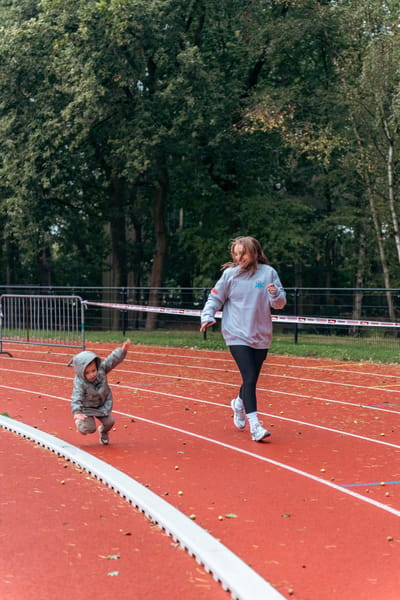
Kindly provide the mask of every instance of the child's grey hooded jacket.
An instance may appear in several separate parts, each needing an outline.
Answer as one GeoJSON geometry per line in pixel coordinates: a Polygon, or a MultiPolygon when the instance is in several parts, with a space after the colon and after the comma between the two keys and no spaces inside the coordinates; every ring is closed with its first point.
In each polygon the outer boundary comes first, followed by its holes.
{"type": "Polygon", "coordinates": [[[109,356],[102,361],[100,357],[91,351],[83,351],[73,357],[72,362],[76,373],[73,384],[73,389],[71,401],[71,409],[73,414],[78,413],[82,413],[89,416],[96,416],[101,417],[109,415],[112,409],[113,400],[112,393],[107,380],[107,373],[119,364],[126,357],[126,352],[121,348],[116,348],[109,356]],[[96,378],[90,382],[84,378],[84,373],[85,369],[94,359],[97,365],[98,371],[96,378]]]}

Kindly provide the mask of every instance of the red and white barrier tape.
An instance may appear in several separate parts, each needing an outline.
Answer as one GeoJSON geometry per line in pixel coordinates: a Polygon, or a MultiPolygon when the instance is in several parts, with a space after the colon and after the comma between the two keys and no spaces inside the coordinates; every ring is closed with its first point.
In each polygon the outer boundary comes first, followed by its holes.
{"type": "MultiPolygon", "coordinates": [[[[360,326],[364,326],[392,328],[400,328],[400,322],[386,322],[366,320],[342,319],[335,318],[307,317],[279,315],[272,315],[273,322],[282,322],[304,324],[327,325],[360,326]]],[[[110,303],[104,303],[84,301],[81,304],[96,306],[141,312],[147,312],[200,317],[202,311],[191,309],[177,309],[165,307],[158,307],[137,305],[110,303]]],[[[215,318],[221,318],[223,312],[220,311],[215,314],[215,318]]]]}

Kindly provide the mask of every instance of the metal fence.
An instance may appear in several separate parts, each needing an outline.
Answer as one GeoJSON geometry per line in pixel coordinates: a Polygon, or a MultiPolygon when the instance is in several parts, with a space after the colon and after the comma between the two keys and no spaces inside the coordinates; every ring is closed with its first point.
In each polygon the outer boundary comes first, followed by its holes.
{"type": "MultiPolygon", "coordinates": [[[[53,296],[78,296],[84,301],[99,304],[95,306],[88,306],[85,311],[85,327],[87,331],[120,331],[124,333],[148,328],[189,330],[198,331],[199,321],[198,317],[181,314],[154,314],[114,308],[112,304],[150,306],[156,297],[156,306],[174,309],[202,309],[210,288],[142,287],[74,287],[0,286],[0,293],[19,295],[24,294],[53,296]]],[[[303,323],[274,323],[275,335],[279,334],[292,336],[295,343],[303,336],[345,336],[358,339],[363,337],[395,340],[396,347],[400,342],[400,327],[359,327],[338,325],[334,320],[343,319],[364,319],[369,321],[390,322],[387,300],[389,293],[395,312],[395,320],[400,319],[400,289],[372,288],[286,288],[287,304],[284,310],[275,314],[309,317],[326,317],[332,319],[329,324],[303,323]]]]}
{"type": "Polygon", "coordinates": [[[3,342],[39,344],[43,345],[73,347],[79,346],[84,349],[85,345],[84,310],[81,297],[75,296],[44,294],[40,295],[16,294],[1,294],[0,299],[0,353],[11,354],[3,351],[3,342]]]}

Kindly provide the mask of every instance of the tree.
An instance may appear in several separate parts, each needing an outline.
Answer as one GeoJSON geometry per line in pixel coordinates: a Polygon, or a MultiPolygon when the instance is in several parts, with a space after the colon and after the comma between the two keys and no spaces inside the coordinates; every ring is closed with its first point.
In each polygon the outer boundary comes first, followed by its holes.
{"type": "MultiPolygon", "coordinates": [[[[398,31],[395,25],[397,3],[276,0],[178,2],[174,0],[52,0],[13,2],[0,3],[0,92],[2,242],[2,271],[7,278],[54,283],[104,284],[113,289],[129,285],[147,285],[155,290],[148,302],[158,304],[157,288],[161,285],[208,286],[218,276],[231,236],[248,233],[260,238],[287,285],[335,287],[397,283],[400,243],[397,215],[398,73],[398,31]]],[[[155,315],[150,315],[147,326],[154,327],[155,315]]]]}
{"type": "MultiPolygon", "coordinates": [[[[398,264],[399,260],[400,241],[398,220],[395,197],[400,190],[395,178],[396,146],[399,130],[399,120],[397,101],[399,87],[398,64],[400,38],[397,26],[398,6],[394,3],[377,3],[368,7],[353,3],[343,13],[342,28],[349,41],[347,51],[337,58],[336,63],[347,105],[350,127],[354,142],[352,151],[349,144],[345,159],[350,171],[355,174],[365,200],[371,226],[366,219],[361,220],[366,228],[362,230],[363,240],[368,236],[368,225],[374,232],[379,263],[376,268],[373,254],[369,253],[370,274],[369,281],[374,285],[384,285],[387,289],[399,281],[398,269],[391,268],[389,257],[393,255],[390,245],[394,239],[398,264]],[[358,39],[354,42],[354,30],[359,32],[358,39]]],[[[366,269],[368,261],[364,259],[366,248],[364,241],[360,246],[358,281],[367,280],[367,274],[361,275],[360,268],[366,269]]],[[[387,295],[388,310],[391,320],[395,320],[395,315],[392,297],[388,290],[387,295]]],[[[355,309],[355,318],[359,313],[361,303],[358,299],[355,309]]]]}

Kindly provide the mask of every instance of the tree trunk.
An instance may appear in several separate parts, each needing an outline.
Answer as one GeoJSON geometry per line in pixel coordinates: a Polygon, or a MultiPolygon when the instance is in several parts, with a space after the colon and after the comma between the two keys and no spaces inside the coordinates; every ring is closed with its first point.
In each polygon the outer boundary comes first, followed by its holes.
{"type": "Polygon", "coordinates": [[[50,267],[49,262],[50,251],[47,245],[43,241],[43,246],[39,249],[37,257],[38,268],[39,274],[39,279],[40,285],[47,287],[51,285],[51,271],[50,267]]]}
{"type": "MultiPolygon", "coordinates": [[[[377,242],[379,259],[381,264],[383,277],[384,281],[384,285],[387,289],[386,296],[389,316],[391,321],[395,321],[395,314],[392,296],[388,288],[390,288],[390,280],[389,271],[386,258],[385,250],[382,241],[382,232],[378,215],[378,210],[376,204],[372,185],[368,170],[369,164],[368,158],[365,153],[361,136],[360,136],[353,110],[351,108],[349,113],[351,118],[353,131],[357,145],[359,149],[363,164],[363,175],[366,185],[368,200],[374,228],[377,242]]],[[[342,81],[345,91],[348,92],[348,87],[347,82],[342,75],[342,81]]]]}
{"type": "Polygon", "coordinates": [[[386,295],[389,317],[391,321],[395,321],[395,314],[393,300],[392,296],[388,288],[390,288],[390,278],[385,251],[382,241],[382,232],[379,220],[378,211],[376,206],[374,193],[368,170],[368,160],[364,153],[362,143],[354,117],[352,114],[353,122],[353,129],[359,149],[363,158],[364,170],[363,174],[366,185],[367,195],[378,247],[378,253],[380,260],[385,288],[387,288],[386,295]]]}
{"type": "Polygon", "coordinates": [[[360,320],[361,316],[363,294],[360,288],[362,288],[364,283],[365,268],[366,250],[366,242],[365,221],[364,219],[363,228],[360,233],[358,251],[357,263],[357,267],[355,281],[356,292],[354,297],[353,312],[353,320],[360,320]]]}
{"type": "MultiPolygon", "coordinates": [[[[153,211],[153,217],[155,236],[155,250],[151,272],[149,302],[149,306],[157,306],[159,302],[159,289],[162,283],[167,247],[167,235],[165,217],[165,211],[168,185],[167,184],[167,177],[165,171],[159,181],[156,190],[153,211]]],[[[146,329],[150,330],[155,329],[157,321],[157,314],[148,312],[146,320],[146,329]]]]}
{"type": "Polygon", "coordinates": [[[382,240],[382,234],[374,199],[373,192],[368,185],[368,193],[370,206],[375,230],[377,238],[378,250],[381,263],[384,282],[384,286],[387,290],[386,295],[387,300],[389,317],[391,321],[396,321],[392,295],[388,288],[390,288],[390,279],[389,270],[387,265],[385,252],[382,240]]]}
{"type": "MultiPolygon", "coordinates": [[[[356,290],[354,296],[352,318],[355,320],[361,320],[362,307],[363,293],[361,289],[364,283],[366,255],[366,228],[367,222],[365,217],[362,222],[362,226],[359,238],[357,262],[357,267],[355,281],[355,286],[356,290]]],[[[359,327],[351,326],[350,331],[353,335],[359,333],[359,327]]]]}
{"type": "Polygon", "coordinates": [[[399,225],[395,205],[393,177],[394,148],[393,139],[390,133],[389,127],[385,119],[382,119],[385,133],[388,143],[387,166],[388,195],[389,204],[392,222],[395,243],[397,252],[398,261],[400,265],[400,240],[399,225]]]}
{"type": "MultiPolygon", "coordinates": [[[[142,284],[143,244],[143,240],[142,223],[133,213],[130,217],[130,223],[127,227],[126,236],[127,242],[131,249],[129,265],[127,267],[127,286],[128,290],[127,301],[128,304],[142,304],[143,300],[138,293],[138,289],[142,284]]],[[[139,329],[141,322],[145,316],[144,313],[128,311],[127,317],[128,329],[139,329]]]]}
{"type": "MultiPolygon", "coordinates": [[[[103,287],[108,289],[103,289],[103,302],[121,303],[122,299],[119,294],[119,288],[126,285],[126,248],[125,217],[123,193],[123,186],[119,180],[114,179],[111,184],[110,197],[110,205],[111,207],[109,221],[106,226],[106,234],[110,242],[110,253],[106,261],[106,266],[103,272],[103,287]]],[[[118,330],[121,322],[119,311],[112,310],[108,326],[113,330],[118,330]]]]}
{"type": "MultiPolygon", "coordinates": [[[[145,202],[140,188],[136,188],[129,216],[129,222],[127,225],[126,237],[131,249],[129,265],[127,265],[127,286],[135,288],[142,286],[143,256],[143,224],[141,218],[141,213],[140,206],[145,202]]],[[[132,303],[136,303],[136,292],[134,289],[130,296],[132,303]]]]}

